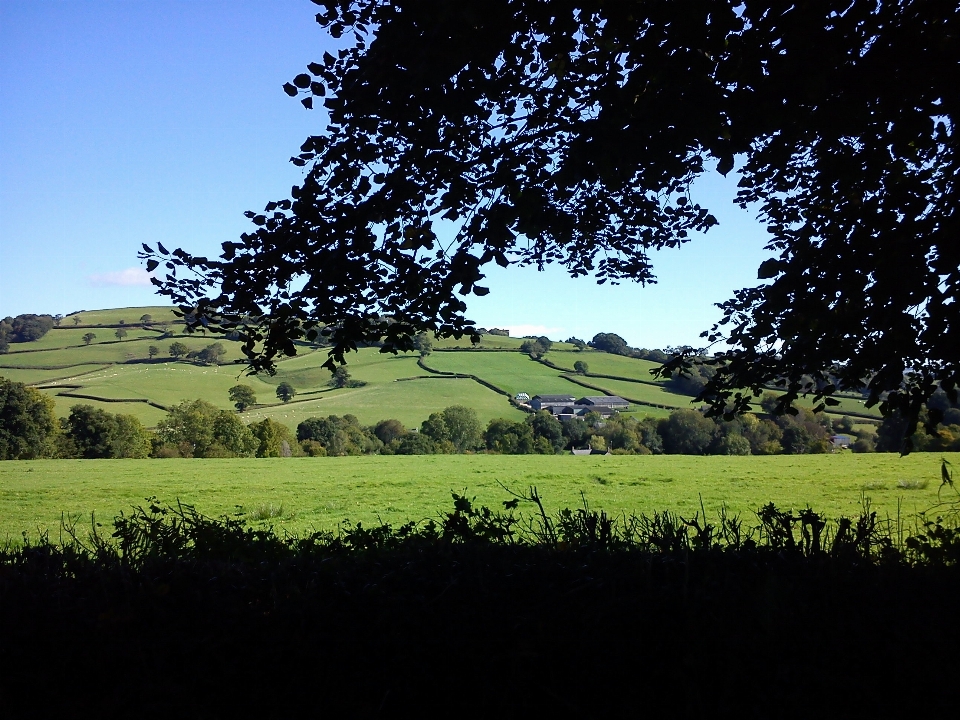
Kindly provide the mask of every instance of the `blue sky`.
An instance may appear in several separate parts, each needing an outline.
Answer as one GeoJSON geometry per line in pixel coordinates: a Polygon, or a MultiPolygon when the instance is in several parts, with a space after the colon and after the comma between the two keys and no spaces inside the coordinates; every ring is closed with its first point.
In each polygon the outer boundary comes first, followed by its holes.
{"type": "MultiPolygon", "coordinates": [[[[81,309],[158,304],[135,255],[142,242],[177,246],[199,254],[216,255],[222,242],[235,239],[250,227],[242,213],[286,196],[303,172],[286,162],[307,135],[322,130],[323,115],[305,110],[280,87],[329,47],[329,40],[312,19],[317,7],[307,0],[0,0],[0,316],[29,312],[66,313],[81,309]]],[[[732,204],[736,180],[715,175],[698,183],[693,199],[709,206],[722,225],[681,248],[654,255],[658,285],[597,286],[591,279],[569,279],[562,270],[490,269],[488,297],[468,299],[469,316],[482,326],[510,327],[515,334],[545,333],[558,340],[574,335],[588,339],[598,332],[618,332],[632,345],[650,347],[700,343],[698,335],[720,316],[713,304],[729,298],[735,289],[756,284],[756,269],[764,257],[765,231],[752,217],[732,204]]]]}

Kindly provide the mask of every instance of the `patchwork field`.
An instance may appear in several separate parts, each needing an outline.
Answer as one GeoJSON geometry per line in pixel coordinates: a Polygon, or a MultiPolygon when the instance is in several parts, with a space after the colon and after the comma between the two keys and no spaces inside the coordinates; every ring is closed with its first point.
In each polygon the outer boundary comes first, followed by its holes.
{"type": "Polygon", "coordinates": [[[663,384],[665,380],[654,378],[650,371],[659,365],[653,362],[591,350],[586,350],[578,353],[563,353],[551,352],[544,357],[554,364],[565,369],[569,372],[573,372],[573,364],[578,360],[583,360],[588,366],[590,373],[609,375],[631,378],[644,383],[663,384]]]}
{"type": "MultiPolygon", "coordinates": [[[[859,513],[865,497],[881,517],[903,518],[912,529],[915,514],[937,504],[940,481],[940,455],[916,453],[905,458],[889,454],[742,457],[644,456],[422,456],[207,460],[43,460],[0,463],[0,541],[18,539],[23,531],[35,536],[39,528],[58,533],[61,515],[84,526],[94,511],[100,523],[154,495],[171,504],[178,499],[210,514],[257,513],[276,516],[259,522],[292,532],[334,528],[345,519],[367,523],[381,520],[393,523],[430,518],[450,506],[450,491],[463,492],[494,509],[510,496],[499,484],[520,492],[535,484],[550,510],[581,506],[581,494],[592,507],[613,514],[673,510],[689,517],[700,509],[701,499],[711,519],[722,505],[753,523],[752,511],[771,501],[784,509],[811,507],[831,518],[859,513]]],[[[957,493],[947,486],[942,493],[944,501],[957,493]]],[[[960,468],[960,454],[946,458],[960,468]]]]}
{"type": "Polygon", "coordinates": [[[512,395],[525,391],[531,396],[538,394],[576,394],[578,390],[576,386],[560,376],[560,372],[530,359],[527,355],[520,353],[505,353],[437,352],[425,359],[425,365],[437,371],[470,374],[480,377],[512,395]]]}
{"type": "MultiPolygon", "coordinates": [[[[434,412],[457,403],[474,408],[484,422],[496,417],[521,418],[521,414],[502,395],[473,380],[444,378],[418,366],[416,354],[382,354],[374,347],[348,355],[348,369],[354,379],[367,383],[361,388],[330,389],[327,385],[331,373],[321,366],[328,356],[325,350],[301,346],[298,356],[279,361],[276,376],[245,376],[239,344],[214,335],[181,335],[182,324],[168,307],[147,307],[89,311],[67,317],[37,343],[11,345],[11,352],[0,356],[0,376],[34,385],[54,399],[58,415],[67,416],[72,405],[83,402],[114,412],[133,414],[150,428],[163,417],[164,409],[183,400],[204,399],[221,408],[231,408],[226,391],[239,382],[253,386],[260,404],[243,415],[247,421],[270,417],[293,428],[308,416],[352,413],[367,425],[386,418],[397,418],[413,428],[434,412]],[[217,341],[225,347],[224,364],[216,367],[170,358],[169,347],[175,341],[196,352],[217,341]],[[274,392],[279,382],[288,382],[298,391],[293,403],[279,404],[274,392]],[[119,342],[114,334],[121,319],[129,335],[119,342]],[[148,314],[155,325],[143,329],[138,320],[148,314]],[[91,331],[97,337],[87,346],[81,337],[91,331]],[[175,335],[160,339],[161,323],[175,335]],[[148,347],[156,346],[160,353],[149,359],[148,347]]],[[[501,352],[470,351],[468,340],[438,339],[434,348],[442,348],[425,359],[426,367],[441,373],[471,374],[510,394],[616,394],[633,401],[661,406],[634,405],[630,413],[635,416],[665,417],[671,408],[691,407],[690,398],[667,390],[649,374],[655,363],[588,350],[577,353],[572,345],[557,342],[546,358],[558,367],[549,367],[518,351],[524,339],[486,335],[479,347],[501,352]],[[598,390],[583,387],[565,378],[579,359],[586,361],[592,374],[611,375],[623,379],[589,376],[574,377],[598,390]]],[[[877,416],[876,410],[867,411],[859,399],[843,397],[835,415],[849,412],[877,416]]]]}

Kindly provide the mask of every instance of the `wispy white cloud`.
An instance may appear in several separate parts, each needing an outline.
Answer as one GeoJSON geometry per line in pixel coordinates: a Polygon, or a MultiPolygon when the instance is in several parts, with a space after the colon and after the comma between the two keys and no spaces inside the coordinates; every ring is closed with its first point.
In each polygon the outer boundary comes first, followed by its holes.
{"type": "Polygon", "coordinates": [[[546,336],[556,340],[566,331],[561,327],[549,327],[542,325],[522,324],[520,325],[505,325],[501,327],[508,329],[512,337],[521,337],[530,335],[535,336],[546,336]]]}
{"type": "Polygon", "coordinates": [[[151,286],[149,273],[142,268],[132,267],[118,271],[94,274],[87,277],[92,285],[97,287],[110,286],[151,286]]]}

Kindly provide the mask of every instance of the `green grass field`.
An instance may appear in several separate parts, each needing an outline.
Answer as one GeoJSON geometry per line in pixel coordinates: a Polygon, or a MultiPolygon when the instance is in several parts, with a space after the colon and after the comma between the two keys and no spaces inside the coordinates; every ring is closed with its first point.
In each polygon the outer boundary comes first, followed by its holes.
{"type": "Polygon", "coordinates": [[[545,359],[572,372],[574,363],[579,360],[588,364],[589,372],[608,375],[612,375],[634,379],[644,383],[653,383],[662,384],[665,380],[656,379],[649,373],[653,368],[658,367],[657,363],[591,350],[585,350],[577,353],[547,353],[545,359]]]}
{"type": "MultiPolygon", "coordinates": [[[[784,509],[810,507],[830,517],[858,514],[864,496],[881,517],[901,515],[910,517],[937,504],[941,455],[917,453],[904,458],[892,454],[842,454],[835,455],[752,457],[634,456],[447,456],[197,460],[69,460],[13,461],[0,463],[0,541],[46,528],[56,535],[62,513],[86,523],[94,511],[101,522],[153,495],[168,503],[180,499],[211,515],[235,513],[239,504],[247,512],[271,506],[284,509],[278,517],[264,522],[292,532],[335,528],[342,520],[399,522],[429,518],[450,506],[450,492],[462,491],[493,508],[509,497],[497,482],[520,492],[535,484],[551,510],[581,505],[581,492],[591,507],[616,514],[670,509],[691,517],[703,503],[711,517],[723,505],[752,522],[752,511],[771,500],[784,509]]],[[[947,455],[947,460],[960,467],[960,455],[947,455]]]]}
{"type": "Polygon", "coordinates": [[[153,323],[169,322],[167,323],[182,322],[181,318],[176,317],[172,307],[166,306],[152,306],[148,307],[139,307],[83,311],[66,316],[62,322],[61,327],[68,328],[74,326],[74,318],[79,318],[81,326],[86,325],[107,325],[120,324],[122,320],[126,325],[135,325],[139,323],[141,317],[146,314],[150,314],[153,323]]]}
{"type": "Polygon", "coordinates": [[[79,378],[96,371],[101,370],[109,366],[105,364],[81,364],[59,369],[39,369],[35,368],[25,369],[19,369],[7,367],[0,367],[0,376],[16,382],[21,382],[29,384],[48,384],[53,383],[80,382],[79,378]]]}
{"type": "Polygon", "coordinates": [[[525,392],[532,396],[539,394],[577,394],[577,386],[562,378],[560,372],[530,359],[527,355],[520,353],[458,353],[445,352],[431,354],[424,362],[429,367],[442,372],[450,372],[476,375],[512,394],[525,392]]]}

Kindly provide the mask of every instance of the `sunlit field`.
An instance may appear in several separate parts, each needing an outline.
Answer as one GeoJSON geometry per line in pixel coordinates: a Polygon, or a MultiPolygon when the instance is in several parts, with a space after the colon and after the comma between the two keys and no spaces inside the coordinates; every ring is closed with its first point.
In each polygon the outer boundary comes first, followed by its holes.
{"type": "MultiPolygon", "coordinates": [[[[746,457],[642,456],[400,456],[203,460],[49,460],[0,462],[0,539],[17,540],[23,531],[35,536],[39,527],[57,534],[62,516],[84,528],[93,512],[101,523],[153,495],[170,504],[180,499],[213,516],[241,511],[262,518],[256,522],[299,533],[315,529],[334,529],[345,519],[367,523],[379,520],[393,523],[431,518],[450,505],[451,491],[462,492],[493,508],[511,496],[500,484],[520,493],[535,484],[550,510],[581,505],[583,497],[591,507],[613,514],[674,510],[690,517],[703,506],[712,518],[721,505],[752,519],[752,511],[771,501],[785,509],[810,507],[830,517],[859,514],[864,499],[883,517],[900,514],[912,524],[914,513],[932,508],[938,501],[941,455],[917,453],[904,458],[891,454],[842,454],[831,455],[746,457]]],[[[957,467],[960,457],[946,456],[957,467]]],[[[946,487],[942,499],[951,497],[946,487]]]]}

